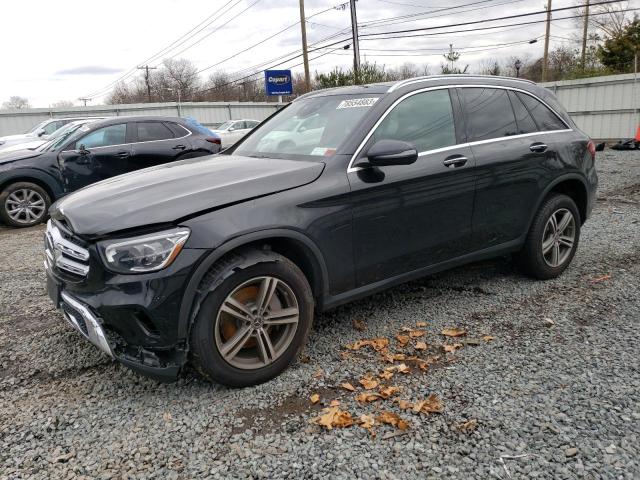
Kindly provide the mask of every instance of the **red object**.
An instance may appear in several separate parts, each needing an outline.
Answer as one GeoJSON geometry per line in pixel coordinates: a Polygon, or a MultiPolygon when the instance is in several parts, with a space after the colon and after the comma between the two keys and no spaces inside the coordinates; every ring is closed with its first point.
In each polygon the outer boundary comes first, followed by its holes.
{"type": "Polygon", "coordinates": [[[221,145],[221,139],[216,137],[208,137],[204,139],[209,142],[214,144],[221,145]]]}
{"type": "Polygon", "coordinates": [[[637,127],[636,135],[634,139],[636,142],[640,142],[640,126],[637,127]]]}
{"type": "Polygon", "coordinates": [[[593,141],[591,140],[590,139],[587,145],[588,150],[593,158],[595,158],[596,152],[596,147],[593,141]]]}

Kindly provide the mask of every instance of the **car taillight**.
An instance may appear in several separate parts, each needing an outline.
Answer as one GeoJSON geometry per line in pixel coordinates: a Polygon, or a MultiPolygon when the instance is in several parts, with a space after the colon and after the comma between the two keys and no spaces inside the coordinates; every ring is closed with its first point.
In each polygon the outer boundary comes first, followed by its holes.
{"type": "Polygon", "coordinates": [[[220,138],[210,137],[206,137],[205,139],[206,141],[214,144],[221,145],[221,140],[220,138]]]}
{"type": "Polygon", "coordinates": [[[587,148],[593,159],[594,157],[595,159],[596,152],[596,148],[595,143],[591,140],[590,139],[587,145],[587,148]]]}

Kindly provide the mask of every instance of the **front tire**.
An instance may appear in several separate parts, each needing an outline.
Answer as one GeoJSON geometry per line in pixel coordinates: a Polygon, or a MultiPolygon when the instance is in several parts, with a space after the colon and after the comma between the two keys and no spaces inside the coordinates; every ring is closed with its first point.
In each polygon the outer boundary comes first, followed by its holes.
{"type": "Polygon", "coordinates": [[[555,278],[562,274],[571,262],[578,247],[580,235],[580,215],[574,200],[564,194],[553,194],[544,201],[533,221],[522,251],[516,255],[516,259],[525,273],[535,278],[544,280],[555,278]]]}
{"type": "Polygon", "coordinates": [[[51,204],[51,200],[47,192],[40,186],[30,182],[18,182],[8,185],[0,194],[0,218],[5,224],[15,227],[28,227],[33,226],[42,222],[46,219],[48,210],[51,204]]]}
{"type": "Polygon", "coordinates": [[[190,334],[191,361],[199,372],[207,378],[230,387],[244,387],[266,382],[284,371],[297,357],[307,341],[312,325],[314,305],[311,289],[305,276],[295,264],[283,256],[269,251],[248,250],[226,258],[210,271],[201,287],[200,307],[190,334]]]}

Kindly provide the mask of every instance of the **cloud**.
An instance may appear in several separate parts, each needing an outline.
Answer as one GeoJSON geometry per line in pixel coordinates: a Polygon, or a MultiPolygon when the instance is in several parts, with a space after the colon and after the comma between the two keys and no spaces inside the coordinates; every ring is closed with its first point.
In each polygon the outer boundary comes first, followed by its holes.
{"type": "Polygon", "coordinates": [[[107,75],[117,73],[122,71],[122,69],[116,68],[106,67],[94,65],[87,65],[89,66],[84,66],[62,70],[55,73],[55,75],[107,75]]]}

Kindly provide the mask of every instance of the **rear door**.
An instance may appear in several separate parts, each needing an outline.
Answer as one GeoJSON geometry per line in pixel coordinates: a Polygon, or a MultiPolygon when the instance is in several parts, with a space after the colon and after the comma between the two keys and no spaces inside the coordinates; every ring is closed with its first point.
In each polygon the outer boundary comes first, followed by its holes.
{"type": "Polygon", "coordinates": [[[477,179],[473,218],[474,250],[480,250],[518,240],[527,230],[532,211],[546,182],[542,180],[548,175],[548,161],[555,157],[554,147],[545,143],[539,128],[519,98],[519,92],[508,89],[487,86],[460,88],[459,92],[465,114],[467,137],[476,161],[477,179]]]}
{"type": "Polygon", "coordinates": [[[95,182],[125,173],[129,170],[129,162],[131,154],[131,126],[126,123],[119,123],[92,130],[82,137],[65,147],[58,157],[59,164],[64,181],[66,191],[73,191],[95,182]]]}
{"type": "Polygon", "coordinates": [[[376,141],[385,139],[406,141],[416,146],[420,156],[414,164],[368,168],[350,168],[348,174],[353,200],[354,249],[358,286],[362,286],[461,256],[469,251],[471,240],[471,221],[475,183],[473,156],[454,120],[459,109],[457,97],[446,88],[412,94],[393,107],[371,134],[359,157],[366,157],[366,152],[376,141]]]}
{"type": "Polygon", "coordinates": [[[170,162],[175,160],[179,157],[192,151],[192,145],[189,139],[190,132],[178,125],[170,125],[166,122],[158,121],[141,121],[133,123],[134,129],[134,142],[132,146],[132,156],[128,167],[130,171],[170,162]]]}

